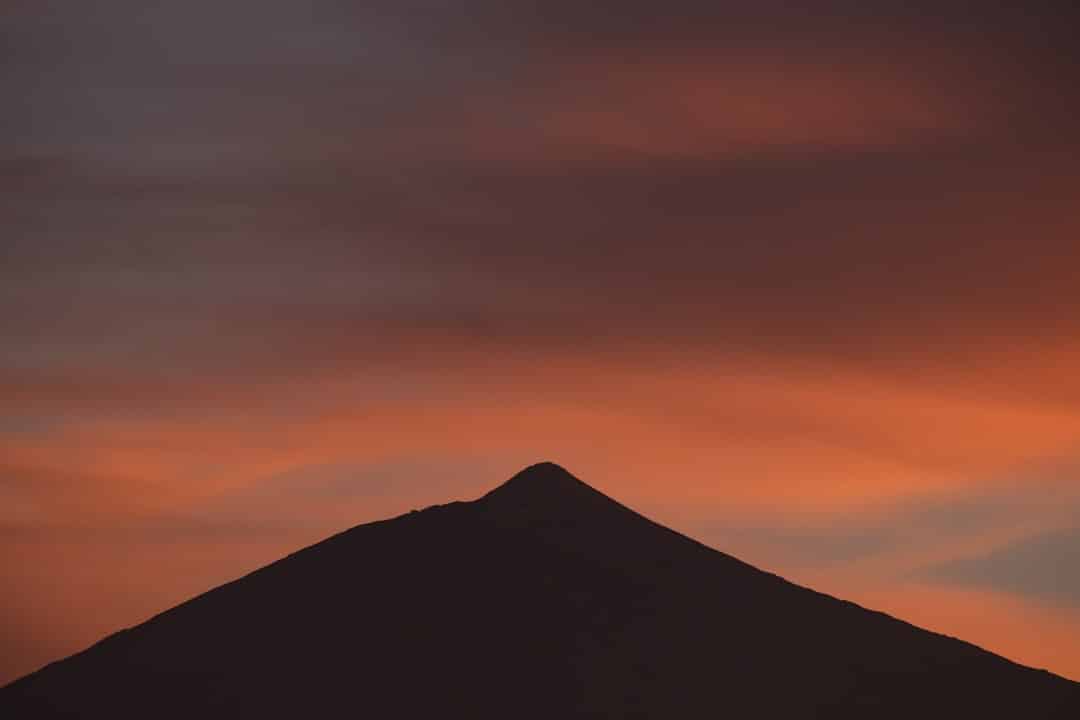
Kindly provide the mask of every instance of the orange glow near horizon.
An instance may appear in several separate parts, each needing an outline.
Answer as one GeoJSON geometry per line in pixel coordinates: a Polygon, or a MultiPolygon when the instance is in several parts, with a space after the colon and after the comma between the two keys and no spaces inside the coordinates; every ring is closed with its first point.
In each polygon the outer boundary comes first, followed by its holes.
{"type": "MultiPolygon", "coordinates": [[[[338,389],[317,405],[291,409],[282,386],[280,412],[259,415],[194,408],[173,418],[76,421],[6,443],[7,470],[29,478],[11,521],[26,532],[8,544],[8,573],[39,602],[18,611],[48,625],[46,652],[69,652],[101,635],[344,527],[439,502],[476,497],[543,453],[616,498],[715,547],[833,594],[862,600],[913,621],[972,640],[1021,661],[1080,676],[1080,656],[1061,644],[1075,635],[1075,611],[1008,594],[938,588],[910,591],[911,577],[942,562],[968,557],[1071,523],[1080,491],[1065,480],[1038,477],[1041,458],[1067,456],[1080,430],[1080,419],[1055,406],[967,393],[958,385],[952,395],[890,377],[769,371],[765,363],[708,364],[709,372],[563,356],[533,365],[503,364],[504,378],[456,367],[452,393],[366,403],[362,377],[351,392],[339,376],[325,379],[338,389]],[[887,547],[807,558],[781,542],[794,529],[823,539],[886,530],[899,534],[887,547]],[[988,498],[1011,508],[971,527],[921,526],[921,514],[977,505],[988,498]],[[980,622],[961,622],[966,601],[977,603],[980,622]],[[1028,633],[1054,627],[1053,641],[1035,642],[1028,633]],[[72,596],[80,597],[81,612],[62,618],[72,596]]],[[[436,384],[417,371],[417,384],[436,384]]]]}

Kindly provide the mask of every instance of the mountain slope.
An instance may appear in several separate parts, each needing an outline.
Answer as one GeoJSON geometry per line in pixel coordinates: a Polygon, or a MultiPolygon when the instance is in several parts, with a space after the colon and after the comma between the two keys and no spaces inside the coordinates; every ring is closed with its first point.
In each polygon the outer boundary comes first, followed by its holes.
{"type": "Polygon", "coordinates": [[[630,717],[652,718],[759,717],[892,717],[1080,718],[1080,685],[1044,672],[1026,668],[972,646],[788,583],[646,520],[589,487],[556,465],[534,465],[477,501],[444,505],[351,529],[175,608],[0,690],[0,717],[181,718],[341,716],[369,713],[384,717],[630,717]]]}

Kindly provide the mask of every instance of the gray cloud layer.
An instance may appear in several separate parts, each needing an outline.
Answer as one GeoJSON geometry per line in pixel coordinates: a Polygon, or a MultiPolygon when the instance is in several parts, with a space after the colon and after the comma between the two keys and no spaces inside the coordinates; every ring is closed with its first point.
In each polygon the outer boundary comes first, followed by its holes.
{"type": "Polygon", "coordinates": [[[1074,527],[1025,539],[977,557],[958,560],[934,568],[926,574],[934,580],[1013,593],[1080,608],[1080,532],[1080,528],[1074,527]]]}

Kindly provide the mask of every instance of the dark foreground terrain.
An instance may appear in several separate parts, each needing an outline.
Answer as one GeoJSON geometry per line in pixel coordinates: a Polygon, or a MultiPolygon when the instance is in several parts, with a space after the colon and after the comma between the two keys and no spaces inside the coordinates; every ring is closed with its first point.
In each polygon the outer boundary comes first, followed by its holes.
{"type": "Polygon", "coordinates": [[[299,717],[626,718],[1080,718],[1080,684],[1019,665],[970,645],[786,582],[648,521],[550,464],[532,466],[478,501],[454,503],[351,529],[163,613],[0,690],[0,718],[295,718],[299,717]]]}

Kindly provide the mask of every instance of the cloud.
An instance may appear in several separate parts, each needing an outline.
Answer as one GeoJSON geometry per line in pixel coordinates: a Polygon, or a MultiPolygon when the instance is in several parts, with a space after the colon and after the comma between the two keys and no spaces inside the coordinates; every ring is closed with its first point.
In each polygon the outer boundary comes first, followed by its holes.
{"type": "Polygon", "coordinates": [[[929,569],[925,574],[928,579],[945,583],[1017,594],[1042,601],[1080,608],[1080,577],[1076,571],[1080,564],[1080,527],[1071,528],[1032,536],[976,556],[958,559],[929,569]]]}
{"type": "Polygon", "coordinates": [[[635,353],[661,346],[689,355],[716,351],[874,359],[921,353],[920,370],[954,361],[976,342],[1057,348],[1074,338],[1076,236],[1071,140],[1047,131],[1071,95],[1012,15],[986,10],[971,33],[958,3],[932,20],[916,10],[838,3],[811,14],[773,5],[683,3],[684,15],[632,3],[615,14],[564,3],[473,3],[474,13],[439,2],[350,8],[326,1],[301,14],[282,3],[237,3],[228,12],[201,1],[170,9],[117,0],[86,10],[46,13],[22,4],[5,16],[16,30],[7,76],[33,91],[10,116],[14,152],[0,169],[11,224],[0,286],[0,322],[11,349],[0,371],[6,389],[70,383],[73,403],[110,387],[110,373],[163,377],[203,373],[254,378],[334,363],[359,365],[388,346],[447,353],[464,344],[555,354],[587,345],[635,353]],[[1032,83],[1002,70],[1019,62],[1041,84],[1062,89],[1056,102],[1023,102],[1032,83]],[[260,33],[246,32],[252,16],[260,17],[260,33]]]}
{"type": "Polygon", "coordinates": [[[715,546],[762,565],[800,575],[829,578],[831,582],[886,585],[912,581],[964,585],[991,590],[1017,592],[1026,587],[1034,598],[1064,593],[1072,578],[1065,578],[1070,543],[1075,548],[1074,518],[1080,511],[1080,490],[1075,482],[1079,471],[1073,457],[1025,464],[1004,475],[950,488],[943,483],[894,496],[875,506],[852,509],[788,506],[755,511],[709,509],[721,517],[701,524],[699,534],[715,546]]]}

